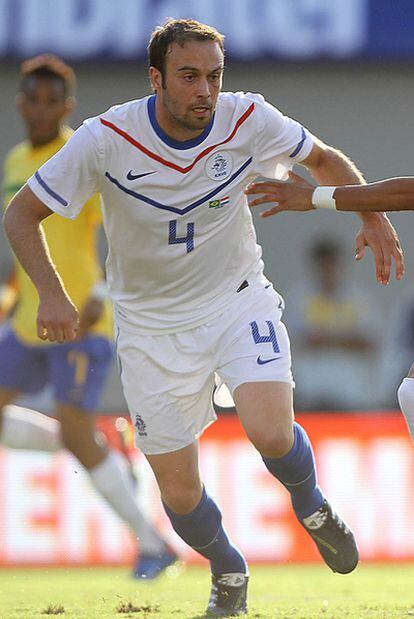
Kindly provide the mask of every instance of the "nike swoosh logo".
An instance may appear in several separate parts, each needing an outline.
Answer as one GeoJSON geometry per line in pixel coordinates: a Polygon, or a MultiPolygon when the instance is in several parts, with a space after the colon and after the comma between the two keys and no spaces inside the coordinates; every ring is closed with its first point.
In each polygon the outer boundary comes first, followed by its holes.
{"type": "Polygon", "coordinates": [[[260,365],[264,365],[268,363],[272,362],[282,357],[280,357],[280,356],[272,358],[266,359],[262,359],[260,355],[259,355],[257,359],[257,363],[260,365]]]}
{"type": "Polygon", "coordinates": [[[127,179],[132,181],[142,177],[156,173],[155,171],[145,172],[147,173],[136,174],[136,175],[132,173],[132,170],[130,170],[127,175],[127,179]]]}

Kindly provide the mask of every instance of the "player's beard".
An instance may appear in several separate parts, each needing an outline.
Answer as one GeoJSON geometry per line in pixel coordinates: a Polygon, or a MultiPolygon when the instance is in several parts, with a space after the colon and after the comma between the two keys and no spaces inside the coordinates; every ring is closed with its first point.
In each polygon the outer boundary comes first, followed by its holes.
{"type": "Polygon", "coordinates": [[[167,93],[165,89],[163,92],[163,103],[169,114],[171,123],[175,125],[176,127],[190,131],[201,131],[207,127],[210,122],[215,109],[211,103],[203,102],[199,102],[191,106],[187,107],[185,111],[181,111],[181,105],[176,103],[167,93]],[[204,107],[208,108],[206,112],[205,117],[199,118],[192,116],[192,109],[196,107],[204,107]]]}

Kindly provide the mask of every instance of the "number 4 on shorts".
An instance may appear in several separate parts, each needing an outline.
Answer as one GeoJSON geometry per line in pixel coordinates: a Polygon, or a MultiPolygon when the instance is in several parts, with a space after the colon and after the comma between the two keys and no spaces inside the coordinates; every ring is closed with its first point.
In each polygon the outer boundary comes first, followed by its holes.
{"type": "Polygon", "coordinates": [[[280,351],[276,335],[275,328],[271,320],[265,320],[268,328],[268,334],[264,335],[260,334],[258,325],[256,321],[250,323],[252,334],[253,339],[255,344],[270,343],[272,344],[274,353],[279,353],[280,351]]]}

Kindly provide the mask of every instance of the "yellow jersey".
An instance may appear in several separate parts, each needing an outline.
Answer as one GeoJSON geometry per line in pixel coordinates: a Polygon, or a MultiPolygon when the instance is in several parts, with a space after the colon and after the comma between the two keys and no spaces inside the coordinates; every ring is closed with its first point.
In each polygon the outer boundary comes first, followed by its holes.
{"type": "MultiPolygon", "coordinates": [[[[80,312],[90,296],[93,286],[103,278],[96,247],[98,234],[102,221],[99,195],[95,194],[88,201],[77,218],[72,220],[53,214],[41,223],[50,252],[51,257],[64,283],[66,290],[80,312]]],[[[68,127],[62,127],[58,136],[48,143],[34,148],[27,139],[15,146],[6,157],[4,169],[3,191],[5,208],[19,189],[34,172],[63,146],[74,132],[68,127]]],[[[16,272],[19,301],[12,318],[12,327],[19,339],[30,345],[41,345],[48,344],[37,337],[36,323],[38,302],[37,290],[16,259],[16,272]]],[[[107,301],[102,317],[91,327],[91,332],[111,339],[113,330],[111,303],[107,301]]]]}

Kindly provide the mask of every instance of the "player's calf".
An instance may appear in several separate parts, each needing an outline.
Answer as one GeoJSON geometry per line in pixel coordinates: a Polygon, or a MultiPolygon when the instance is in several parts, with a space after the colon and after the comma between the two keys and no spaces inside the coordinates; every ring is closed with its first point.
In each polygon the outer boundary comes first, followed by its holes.
{"type": "Polygon", "coordinates": [[[281,458],[263,458],[267,468],[290,492],[293,508],[298,519],[315,542],[322,557],[327,564],[334,572],[347,573],[355,569],[358,562],[358,552],[353,534],[339,517],[335,514],[326,500],[316,482],[316,469],[311,445],[306,433],[302,427],[294,423],[294,444],[290,452],[281,458]]]}

